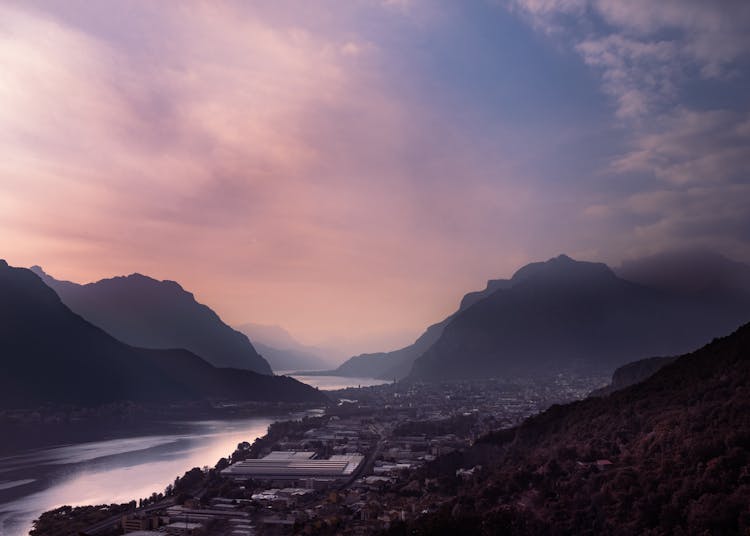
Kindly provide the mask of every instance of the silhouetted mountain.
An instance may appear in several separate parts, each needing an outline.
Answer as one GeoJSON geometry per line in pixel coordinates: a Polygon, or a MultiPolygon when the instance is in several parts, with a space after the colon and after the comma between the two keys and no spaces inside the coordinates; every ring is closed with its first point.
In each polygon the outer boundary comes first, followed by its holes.
{"type": "Polygon", "coordinates": [[[642,359],[622,366],[616,369],[612,376],[611,384],[595,390],[588,396],[605,396],[614,392],[625,388],[645,380],[651,376],[666,365],[676,360],[677,356],[669,357],[654,357],[642,359]]]}
{"type": "Polygon", "coordinates": [[[313,347],[301,344],[284,329],[279,326],[246,323],[235,328],[249,337],[257,351],[269,362],[274,371],[282,371],[306,369],[311,370],[329,368],[331,363],[323,350],[313,347]]]}
{"type": "Polygon", "coordinates": [[[623,262],[616,272],[621,278],[647,286],[683,293],[702,294],[710,294],[740,292],[750,293],[750,265],[731,260],[720,254],[706,250],[682,250],[663,253],[635,260],[623,262]]]}
{"type": "Polygon", "coordinates": [[[605,264],[575,261],[562,255],[546,262],[533,263],[519,269],[507,285],[493,292],[455,315],[444,329],[440,337],[415,363],[410,378],[422,380],[457,378],[535,375],[573,369],[588,373],[609,372],[619,365],[650,355],[673,355],[684,352],[736,327],[750,318],[750,298],[743,293],[685,294],[646,287],[618,278],[605,264]]]}
{"type": "Polygon", "coordinates": [[[215,368],[188,350],[151,350],[132,347],[119,341],[70,310],[52,289],[30,270],[10,267],[4,261],[0,262],[0,407],[24,407],[49,403],[97,404],[120,400],[148,402],[190,400],[208,398],[244,400],[295,401],[322,401],[325,397],[314,389],[290,378],[268,376],[245,370],[215,368]]]}
{"type": "Polygon", "coordinates": [[[750,325],[716,341],[665,366],[645,381],[606,396],[553,407],[513,429],[499,431],[478,440],[470,449],[440,457],[413,476],[418,483],[426,478],[437,479],[441,497],[435,494],[435,504],[445,500],[440,510],[406,526],[402,524],[391,529],[390,535],[504,534],[511,535],[543,534],[556,535],[600,534],[707,534],[738,535],[750,532],[750,325]],[[469,480],[457,479],[456,469],[481,466],[469,480]]]}
{"type": "Polygon", "coordinates": [[[265,374],[272,374],[271,367],[256,351],[247,336],[229,327],[208,307],[197,302],[192,294],[186,291],[175,281],[160,281],[138,274],[102,280],[84,285],[57,280],[47,274],[37,265],[31,268],[46,284],[55,290],[66,305],[91,323],[103,329],[121,341],[134,346],[157,349],[184,348],[198,355],[214,366],[246,369],[265,374]]]}
{"type": "MultiPolygon", "coordinates": [[[[442,321],[428,327],[425,332],[411,345],[395,351],[375,353],[361,354],[350,358],[336,369],[331,371],[313,372],[313,374],[384,379],[402,379],[408,375],[415,360],[432,346],[440,337],[444,329],[456,314],[456,312],[442,321]]],[[[509,280],[490,280],[484,290],[469,293],[462,299],[459,309],[461,311],[497,290],[505,287],[509,284],[509,280]]]]}

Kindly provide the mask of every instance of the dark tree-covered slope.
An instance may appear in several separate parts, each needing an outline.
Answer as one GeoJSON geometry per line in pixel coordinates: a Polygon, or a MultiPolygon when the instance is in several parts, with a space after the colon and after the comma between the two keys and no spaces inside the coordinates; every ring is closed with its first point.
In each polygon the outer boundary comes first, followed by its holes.
{"type": "Polygon", "coordinates": [[[439,458],[417,477],[439,477],[453,496],[437,514],[427,516],[409,526],[396,527],[391,534],[468,534],[591,534],[636,535],[699,534],[744,535],[750,531],[750,323],[730,335],[674,361],[643,382],[601,398],[592,398],[561,406],[555,406],[515,428],[486,436],[465,452],[439,458]],[[462,483],[455,478],[456,468],[483,465],[474,478],[462,483]]]}

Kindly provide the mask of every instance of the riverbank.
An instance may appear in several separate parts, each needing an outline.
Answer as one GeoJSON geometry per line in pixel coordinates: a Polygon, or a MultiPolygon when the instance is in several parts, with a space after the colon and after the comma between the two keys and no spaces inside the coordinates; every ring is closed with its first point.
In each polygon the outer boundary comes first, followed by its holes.
{"type": "MultiPolygon", "coordinates": [[[[230,455],[239,444],[265,435],[270,425],[280,420],[300,419],[307,415],[322,412],[322,408],[295,408],[296,411],[260,416],[233,418],[212,419],[176,420],[168,419],[134,423],[120,421],[91,419],[65,424],[18,424],[0,427],[3,437],[0,466],[0,533],[4,536],[27,535],[32,521],[45,511],[65,505],[72,507],[105,503],[117,506],[161,493],[189,468],[211,466],[220,458],[230,455]]],[[[69,508],[63,517],[91,516],[94,510],[69,508]]]]}
{"type": "Polygon", "coordinates": [[[277,414],[292,413],[322,406],[321,402],[286,402],[202,400],[167,404],[144,404],[127,401],[118,402],[95,406],[57,405],[45,405],[32,408],[0,409],[0,426],[19,424],[51,425],[90,421],[91,422],[130,422],[164,420],[189,420],[197,418],[213,419],[230,418],[239,418],[277,414]]]}
{"type": "Polygon", "coordinates": [[[230,463],[250,458],[258,457],[276,443],[286,437],[296,437],[308,430],[324,425],[329,418],[325,416],[308,416],[298,419],[274,421],[270,423],[265,434],[257,437],[253,442],[239,441],[232,451],[221,457],[211,466],[196,466],[177,477],[162,490],[156,490],[150,495],[119,503],[76,506],[66,505],[44,512],[34,521],[30,536],[65,536],[73,532],[95,533],[107,536],[121,533],[118,527],[122,515],[133,515],[164,508],[175,503],[181,504],[187,499],[196,497],[202,501],[208,501],[222,493],[226,480],[218,473],[230,463]]]}

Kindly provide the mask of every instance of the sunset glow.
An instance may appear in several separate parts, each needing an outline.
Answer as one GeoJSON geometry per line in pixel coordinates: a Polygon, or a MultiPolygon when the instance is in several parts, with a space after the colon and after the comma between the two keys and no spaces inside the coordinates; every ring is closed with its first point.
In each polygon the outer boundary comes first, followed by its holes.
{"type": "Polygon", "coordinates": [[[0,8],[0,241],[3,257],[15,266],[41,265],[56,278],[84,282],[135,272],[178,281],[230,323],[281,324],[306,343],[330,343],[352,351],[386,350],[412,341],[425,327],[452,312],[465,293],[528,262],[563,253],[611,263],[676,247],[711,246],[739,260],[750,261],[750,111],[747,96],[750,10],[724,13],[703,2],[531,1],[474,3],[405,1],[363,2],[7,2],[0,8]]]}

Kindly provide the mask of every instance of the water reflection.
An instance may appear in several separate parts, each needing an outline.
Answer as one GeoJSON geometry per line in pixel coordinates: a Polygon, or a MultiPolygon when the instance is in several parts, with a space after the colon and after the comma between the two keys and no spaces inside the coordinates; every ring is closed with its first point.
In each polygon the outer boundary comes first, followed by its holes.
{"type": "Polygon", "coordinates": [[[314,376],[286,374],[302,382],[322,390],[333,390],[344,389],[350,387],[366,387],[385,384],[391,382],[388,380],[384,380],[372,378],[347,377],[335,376],[314,376]]]}
{"type": "Polygon", "coordinates": [[[266,432],[268,425],[276,419],[268,418],[255,418],[245,420],[223,421],[209,421],[163,424],[166,433],[133,436],[30,449],[0,457],[0,536],[15,536],[29,533],[32,520],[42,512],[60,506],[126,502],[161,491],[179,475],[196,466],[213,465],[218,459],[227,455],[242,441],[252,441],[266,432]]]}

